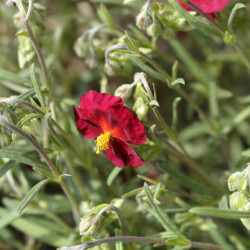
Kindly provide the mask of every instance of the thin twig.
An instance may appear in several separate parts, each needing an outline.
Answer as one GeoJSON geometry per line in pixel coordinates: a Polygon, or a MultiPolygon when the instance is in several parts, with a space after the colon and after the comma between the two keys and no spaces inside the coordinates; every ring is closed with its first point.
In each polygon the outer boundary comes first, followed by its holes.
{"type": "MultiPolygon", "coordinates": [[[[118,236],[114,237],[109,237],[89,242],[82,243],[84,244],[64,248],[67,250],[83,250],[87,249],[91,247],[97,246],[104,243],[113,242],[143,242],[155,244],[162,244],[167,245],[167,240],[163,239],[145,237],[135,236],[118,236]]],[[[190,246],[193,248],[205,249],[216,250],[220,250],[223,249],[219,246],[214,244],[198,242],[190,242],[190,246]]]]}
{"type": "MultiPolygon", "coordinates": [[[[46,67],[44,59],[39,46],[36,40],[32,30],[29,24],[29,20],[28,19],[30,15],[32,8],[32,0],[29,0],[29,6],[28,13],[26,14],[21,0],[17,0],[17,3],[25,29],[29,35],[35,51],[37,55],[43,74],[45,86],[46,86],[50,94],[50,83],[49,78],[48,71],[46,67]]],[[[48,106],[48,103],[47,104],[48,106]]]]}

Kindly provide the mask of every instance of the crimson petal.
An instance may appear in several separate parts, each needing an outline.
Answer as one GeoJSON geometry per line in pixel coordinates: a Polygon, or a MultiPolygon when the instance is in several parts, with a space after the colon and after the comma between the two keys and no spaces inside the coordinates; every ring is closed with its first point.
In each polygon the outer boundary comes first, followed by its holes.
{"type": "MultiPolygon", "coordinates": [[[[229,0],[190,0],[205,13],[211,14],[212,13],[222,11],[225,6],[229,3],[229,0]]],[[[179,0],[179,3],[187,10],[193,10],[190,6],[183,4],[181,0],[179,0]]]]}
{"type": "Polygon", "coordinates": [[[134,167],[138,167],[142,165],[145,165],[145,161],[139,156],[137,154],[133,149],[133,148],[126,143],[122,141],[117,139],[113,139],[110,143],[109,145],[109,149],[104,151],[108,159],[115,165],[120,168],[122,168],[128,165],[134,167]]]}
{"type": "Polygon", "coordinates": [[[85,118],[82,109],[79,108],[74,105],[73,107],[75,116],[75,120],[77,127],[79,131],[84,137],[89,138],[95,138],[101,134],[102,133],[102,129],[96,124],[85,118]]]}
{"type": "Polygon", "coordinates": [[[111,130],[111,134],[112,136],[127,142],[134,145],[140,145],[146,142],[146,133],[143,125],[138,118],[137,115],[133,114],[127,107],[123,106],[114,106],[109,108],[108,112],[110,117],[111,130]]]}

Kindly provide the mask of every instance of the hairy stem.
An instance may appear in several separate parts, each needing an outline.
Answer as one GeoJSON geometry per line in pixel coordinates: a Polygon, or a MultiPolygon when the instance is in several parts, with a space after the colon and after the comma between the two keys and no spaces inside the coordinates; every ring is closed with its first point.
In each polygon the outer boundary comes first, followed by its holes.
{"type": "Polygon", "coordinates": [[[65,181],[61,178],[60,179],[60,174],[57,169],[54,163],[50,159],[38,143],[32,139],[33,138],[3,118],[1,114],[0,115],[0,124],[10,129],[20,135],[32,145],[35,149],[41,156],[45,161],[53,174],[58,181],[67,197],[71,204],[73,208],[74,208],[78,215],[80,215],[79,213],[79,209],[78,204],[71,192],[65,181]]]}
{"type": "MultiPolygon", "coordinates": [[[[154,244],[163,244],[167,245],[167,240],[163,239],[145,237],[135,236],[118,236],[114,237],[109,237],[89,242],[86,242],[80,245],[65,248],[68,250],[82,250],[87,249],[91,247],[97,246],[104,243],[113,242],[144,242],[154,244]]],[[[190,242],[190,247],[194,248],[205,249],[216,250],[220,250],[223,249],[219,246],[214,244],[198,242],[190,242]]]]}

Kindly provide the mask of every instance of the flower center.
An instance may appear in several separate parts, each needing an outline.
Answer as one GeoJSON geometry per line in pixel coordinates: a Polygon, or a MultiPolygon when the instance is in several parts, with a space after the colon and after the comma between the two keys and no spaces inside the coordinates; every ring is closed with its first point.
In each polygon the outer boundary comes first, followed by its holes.
{"type": "Polygon", "coordinates": [[[104,133],[97,137],[97,139],[95,140],[97,148],[96,154],[100,154],[100,150],[105,150],[109,149],[109,145],[110,137],[111,137],[110,132],[105,132],[107,133],[104,133]]]}

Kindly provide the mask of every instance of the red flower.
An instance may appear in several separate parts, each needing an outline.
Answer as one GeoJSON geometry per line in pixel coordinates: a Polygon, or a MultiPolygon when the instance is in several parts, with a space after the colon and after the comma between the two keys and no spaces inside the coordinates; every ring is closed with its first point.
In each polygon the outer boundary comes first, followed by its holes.
{"type": "Polygon", "coordinates": [[[140,145],[146,142],[146,135],[143,124],[139,120],[136,115],[131,112],[124,104],[121,98],[103,93],[99,93],[95,91],[89,91],[89,92],[81,96],[80,103],[80,108],[73,106],[75,115],[75,119],[78,130],[85,138],[96,138],[97,154],[99,154],[100,150],[104,150],[104,152],[110,161],[115,165],[121,168],[127,165],[134,167],[137,167],[145,164],[144,160],[139,156],[136,153],[128,143],[135,145],[140,145]]]}
{"type": "MultiPolygon", "coordinates": [[[[229,3],[229,0],[190,0],[196,5],[200,8],[203,12],[208,14],[212,17],[213,17],[213,13],[216,12],[222,11],[225,6],[229,3]]],[[[179,2],[186,10],[193,11],[193,10],[189,5],[185,4],[183,4],[181,0],[179,0],[179,2]]]]}

